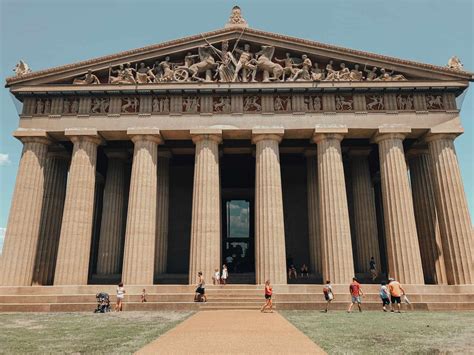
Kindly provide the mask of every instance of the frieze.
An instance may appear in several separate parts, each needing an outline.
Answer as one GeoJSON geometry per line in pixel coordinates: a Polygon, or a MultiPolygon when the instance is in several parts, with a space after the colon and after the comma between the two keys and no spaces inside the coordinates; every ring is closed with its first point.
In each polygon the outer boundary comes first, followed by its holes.
{"type": "Polygon", "coordinates": [[[451,94],[411,93],[355,93],[322,93],[320,94],[276,94],[210,95],[122,95],[100,96],[69,96],[39,97],[29,96],[24,98],[23,116],[74,115],[97,115],[158,114],[248,114],[263,113],[267,114],[310,113],[328,113],[361,112],[369,113],[386,112],[427,111],[456,111],[455,95],[451,94]]]}

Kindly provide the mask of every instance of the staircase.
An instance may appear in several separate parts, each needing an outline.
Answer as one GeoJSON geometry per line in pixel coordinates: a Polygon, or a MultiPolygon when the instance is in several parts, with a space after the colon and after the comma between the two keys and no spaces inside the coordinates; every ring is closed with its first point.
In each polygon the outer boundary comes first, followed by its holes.
{"type": "MultiPolygon", "coordinates": [[[[124,302],[124,310],[129,311],[184,310],[204,310],[251,309],[258,310],[264,302],[263,287],[251,284],[215,286],[207,285],[206,292],[209,301],[205,303],[193,302],[195,286],[179,285],[128,286],[124,302]],[[148,302],[140,303],[140,295],[144,287],[148,293],[148,302]]],[[[88,285],[86,286],[42,286],[20,287],[0,287],[0,312],[70,312],[83,311],[92,312],[96,306],[95,294],[100,291],[106,292],[111,295],[111,304],[115,303],[115,285],[88,285]]],[[[415,310],[474,310],[474,285],[454,286],[422,285],[407,285],[405,289],[412,304],[402,306],[406,309],[415,310]]],[[[276,309],[283,310],[321,310],[325,308],[325,303],[322,291],[323,285],[305,284],[275,285],[273,301],[276,309]]],[[[378,294],[378,285],[363,284],[362,289],[365,294],[363,298],[363,309],[368,310],[381,310],[381,305],[378,294]]],[[[335,299],[331,305],[331,310],[345,310],[350,302],[350,298],[347,285],[333,285],[335,299]]]]}

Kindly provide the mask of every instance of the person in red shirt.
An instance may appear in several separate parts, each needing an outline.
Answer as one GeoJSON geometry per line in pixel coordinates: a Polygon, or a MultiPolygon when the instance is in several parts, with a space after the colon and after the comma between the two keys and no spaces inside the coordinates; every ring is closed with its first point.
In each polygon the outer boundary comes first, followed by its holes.
{"type": "Polygon", "coordinates": [[[272,304],[272,292],[273,294],[272,288],[270,283],[270,279],[265,282],[265,297],[266,301],[264,305],[262,306],[261,311],[262,312],[264,312],[267,308],[270,309],[270,312],[273,313],[272,304]]]}
{"type": "Polygon", "coordinates": [[[349,307],[347,312],[350,313],[353,306],[356,302],[360,312],[362,312],[361,305],[361,297],[363,294],[361,287],[356,278],[353,278],[353,280],[349,287],[349,288],[351,295],[351,303],[349,307]]]}

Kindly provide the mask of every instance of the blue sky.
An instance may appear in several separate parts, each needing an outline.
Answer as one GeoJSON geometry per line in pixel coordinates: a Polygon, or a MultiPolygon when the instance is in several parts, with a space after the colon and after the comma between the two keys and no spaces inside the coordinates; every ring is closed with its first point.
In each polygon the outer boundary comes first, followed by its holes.
{"type": "MultiPolygon", "coordinates": [[[[33,70],[37,70],[65,64],[178,38],[223,27],[233,5],[238,4],[251,27],[264,30],[377,53],[444,66],[451,55],[459,55],[467,70],[474,71],[473,40],[473,0],[418,0],[296,1],[230,1],[224,0],[176,1],[60,0],[0,0],[1,82],[13,74],[12,69],[21,57],[33,70]]],[[[6,225],[22,145],[10,136],[18,124],[17,107],[7,89],[1,89],[0,143],[0,248],[2,244],[2,230],[6,225]]],[[[464,96],[461,117],[466,133],[455,141],[471,213],[474,209],[474,183],[474,166],[472,156],[474,144],[473,89],[464,96]]]]}

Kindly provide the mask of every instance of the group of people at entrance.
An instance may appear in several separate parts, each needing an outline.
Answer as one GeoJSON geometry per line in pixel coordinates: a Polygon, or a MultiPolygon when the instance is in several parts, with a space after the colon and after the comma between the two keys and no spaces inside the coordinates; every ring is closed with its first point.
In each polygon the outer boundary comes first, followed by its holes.
{"type": "MultiPolygon", "coordinates": [[[[404,289],[400,283],[392,278],[388,278],[388,285],[384,280],[381,284],[379,291],[379,296],[382,303],[382,308],[384,312],[388,312],[387,308],[390,304],[390,311],[395,313],[395,305],[398,313],[401,313],[401,307],[402,297],[407,304],[409,302],[404,289]]],[[[360,313],[362,310],[362,298],[364,294],[362,290],[361,285],[356,278],[353,278],[352,282],[349,286],[349,291],[351,295],[351,302],[347,311],[349,313],[351,313],[353,305],[357,304],[360,313]]],[[[331,303],[335,298],[331,283],[328,279],[323,289],[323,293],[326,301],[326,307],[324,312],[328,312],[331,303]]]]}

